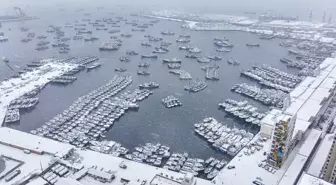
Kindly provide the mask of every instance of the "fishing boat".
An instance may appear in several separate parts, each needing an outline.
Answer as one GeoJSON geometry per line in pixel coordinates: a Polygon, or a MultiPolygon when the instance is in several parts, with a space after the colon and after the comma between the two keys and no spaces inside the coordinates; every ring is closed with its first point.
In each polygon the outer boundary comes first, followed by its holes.
{"type": "Polygon", "coordinates": [[[5,57],[2,57],[2,61],[8,63],[9,61],[9,59],[5,57]]]}
{"type": "Polygon", "coordinates": [[[181,59],[175,58],[171,58],[173,59],[163,59],[162,61],[165,63],[181,63],[182,62],[181,59]]]}
{"type": "Polygon", "coordinates": [[[193,92],[198,92],[205,89],[207,87],[207,83],[203,81],[195,81],[191,82],[188,86],[187,84],[184,88],[186,91],[193,92]]]}
{"type": "Polygon", "coordinates": [[[96,68],[100,67],[102,65],[99,63],[94,63],[90,65],[89,64],[86,68],[88,72],[89,71],[96,68]]]}
{"type": "Polygon", "coordinates": [[[126,72],[128,70],[125,68],[116,68],[115,71],[118,72],[126,72]]]}
{"type": "Polygon", "coordinates": [[[141,89],[152,89],[159,88],[159,84],[158,84],[154,82],[147,82],[149,83],[140,84],[139,87],[141,89]]]}
{"type": "Polygon", "coordinates": [[[246,44],[247,47],[260,47],[260,44],[246,44]]]}
{"type": "Polygon", "coordinates": [[[152,45],[151,44],[146,42],[142,42],[141,44],[142,46],[151,47],[152,45]]]}
{"type": "Polygon", "coordinates": [[[150,73],[146,71],[142,70],[138,70],[137,73],[139,75],[146,76],[150,75],[150,73]]]}
{"type": "Polygon", "coordinates": [[[239,65],[240,63],[238,61],[231,58],[227,60],[227,63],[233,65],[239,65]]]}
{"type": "Polygon", "coordinates": [[[126,56],[123,56],[118,59],[122,62],[129,62],[132,60],[130,58],[126,56]]]}
{"type": "Polygon", "coordinates": [[[150,65],[151,64],[144,62],[142,62],[138,64],[138,67],[144,68],[148,68],[150,65]]]}
{"type": "Polygon", "coordinates": [[[157,59],[159,57],[156,55],[141,55],[141,58],[150,58],[157,59]]]}
{"type": "Polygon", "coordinates": [[[230,52],[230,50],[226,48],[222,47],[223,48],[217,48],[216,51],[219,52],[230,52]]]}

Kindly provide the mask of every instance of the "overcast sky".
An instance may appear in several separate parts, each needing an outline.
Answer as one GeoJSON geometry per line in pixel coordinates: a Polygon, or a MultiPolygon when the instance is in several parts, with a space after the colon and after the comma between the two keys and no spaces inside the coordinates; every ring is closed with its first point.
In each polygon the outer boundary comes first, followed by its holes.
{"type": "Polygon", "coordinates": [[[161,9],[165,8],[170,9],[184,9],[190,11],[212,13],[227,13],[234,14],[235,12],[254,11],[259,13],[267,11],[273,11],[282,14],[305,16],[309,14],[310,10],[313,10],[314,15],[322,16],[324,10],[328,13],[336,12],[336,0],[0,0],[0,9],[4,9],[8,7],[17,6],[23,6],[36,7],[47,6],[51,7],[61,4],[71,6],[78,6],[78,8],[85,6],[90,6],[94,7],[99,6],[103,6],[107,7],[113,5],[129,5],[135,7],[143,7],[145,6],[153,8],[161,9]]]}

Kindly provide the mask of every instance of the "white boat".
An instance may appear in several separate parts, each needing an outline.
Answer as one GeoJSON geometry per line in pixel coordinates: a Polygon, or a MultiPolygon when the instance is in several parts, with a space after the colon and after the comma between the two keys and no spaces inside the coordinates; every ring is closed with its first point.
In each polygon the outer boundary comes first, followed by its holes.
{"type": "Polygon", "coordinates": [[[3,62],[9,62],[9,59],[5,57],[2,57],[3,62]]]}

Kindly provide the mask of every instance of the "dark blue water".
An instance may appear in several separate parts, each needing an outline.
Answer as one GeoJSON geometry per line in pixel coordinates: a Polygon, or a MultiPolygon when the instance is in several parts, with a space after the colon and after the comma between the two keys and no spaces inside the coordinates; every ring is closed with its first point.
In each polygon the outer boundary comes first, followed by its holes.
{"type": "MultiPolygon", "coordinates": [[[[51,118],[60,113],[70,105],[80,96],[88,93],[96,88],[105,84],[115,75],[114,69],[118,67],[128,68],[128,72],[133,78],[133,83],[126,90],[133,90],[142,82],[154,81],[160,84],[160,88],[154,91],[154,95],[141,102],[139,111],[126,113],[113,127],[108,133],[107,138],[116,141],[129,148],[148,142],[159,142],[170,146],[173,151],[187,152],[193,156],[205,158],[214,155],[220,155],[210,148],[206,142],[194,134],[193,125],[206,117],[211,116],[233,127],[243,128],[255,134],[259,129],[250,125],[240,123],[236,120],[226,116],[224,112],[218,109],[218,103],[227,98],[239,100],[247,100],[264,110],[268,108],[252,100],[231,92],[230,89],[234,84],[246,82],[252,84],[256,83],[240,76],[240,72],[245,69],[251,68],[252,65],[265,63],[277,68],[294,73],[297,71],[287,69],[278,59],[287,55],[287,50],[279,46],[280,40],[276,39],[271,41],[259,40],[257,36],[249,33],[239,32],[194,32],[180,28],[180,23],[165,21],[161,21],[153,27],[151,27],[145,32],[133,32],[132,38],[123,38],[123,44],[119,51],[111,52],[101,52],[97,49],[103,41],[107,40],[111,35],[104,31],[97,31],[88,24],[88,28],[95,32],[91,35],[100,37],[99,41],[90,43],[82,41],[69,41],[71,48],[70,56],[80,56],[93,55],[101,57],[99,61],[103,66],[90,72],[82,72],[76,75],[79,79],[69,86],[57,86],[49,85],[38,95],[40,102],[32,112],[22,114],[20,124],[10,125],[12,128],[24,131],[29,131],[42,125],[51,118]],[[184,58],[185,52],[179,51],[175,40],[179,34],[186,34],[191,35],[191,41],[188,45],[198,47],[202,50],[204,55],[214,54],[216,47],[212,44],[213,37],[228,37],[235,45],[230,53],[221,53],[223,60],[216,63],[220,66],[220,80],[215,82],[208,81],[208,88],[198,93],[188,93],[182,88],[189,82],[179,80],[177,76],[168,73],[166,65],[162,64],[162,59],[175,57],[183,59],[182,68],[190,73],[194,79],[204,79],[204,73],[201,69],[202,65],[191,59],[184,58]],[[168,29],[175,32],[176,36],[164,36],[164,40],[172,42],[169,53],[160,55],[158,60],[142,60],[140,56],[133,56],[131,62],[123,63],[118,60],[119,56],[124,56],[126,50],[132,49],[142,54],[149,54],[153,49],[140,46],[141,42],[146,40],[144,34],[160,36],[160,32],[168,29]],[[165,108],[161,102],[162,97],[173,94],[178,97],[184,106],[171,109],[165,108]],[[140,61],[147,61],[151,65],[148,71],[152,74],[146,77],[136,75],[137,66],[140,61]],[[241,62],[241,66],[229,66],[226,61],[230,57],[241,62]],[[246,48],[245,43],[259,43],[261,48],[246,48]]],[[[37,40],[27,43],[21,43],[20,39],[25,37],[26,33],[19,31],[20,26],[28,27],[38,35],[47,34],[49,42],[53,40],[53,34],[46,33],[47,26],[51,24],[56,26],[82,19],[83,12],[77,13],[58,12],[58,15],[52,13],[38,20],[24,22],[6,23],[0,30],[9,38],[9,42],[0,43],[0,56],[5,56],[10,59],[10,63],[14,68],[23,67],[30,61],[36,58],[53,56],[64,57],[68,55],[59,55],[57,50],[53,48],[43,51],[35,51],[37,40]],[[59,14],[69,19],[60,19],[59,14]]],[[[0,63],[0,80],[10,76],[12,72],[2,63],[0,63]]],[[[90,17],[92,20],[105,17],[112,17],[105,12],[93,12],[90,17]]],[[[66,36],[72,37],[75,33],[73,28],[63,28],[66,32],[66,36]]],[[[131,25],[122,24],[122,30],[130,33],[131,25]]],[[[148,21],[146,18],[128,17],[134,19],[148,21]]]]}

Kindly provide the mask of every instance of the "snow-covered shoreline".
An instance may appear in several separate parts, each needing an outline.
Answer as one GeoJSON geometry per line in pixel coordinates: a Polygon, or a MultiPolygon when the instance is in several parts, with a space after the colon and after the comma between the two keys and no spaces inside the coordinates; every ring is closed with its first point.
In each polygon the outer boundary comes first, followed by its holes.
{"type": "Polygon", "coordinates": [[[7,80],[0,83],[0,122],[2,123],[6,115],[7,107],[10,103],[10,102],[31,91],[38,87],[44,86],[46,84],[52,79],[63,74],[76,67],[77,66],[73,64],[48,62],[35,70],[30,72],[27,72],[21,75],[21,78],[11,78],[7,80]]]}
{"type": "Polygon", "coordinates": [[[183,27],[195,31],[240,31],[260,34],[264,34],[277,36],[283,38],[289,38],[293,39],[314,41],[319,42],[336,44],[336,39],[328,36],[326,32],[336,32],[336,26],[334,25],[323,23],[313,23],[305,21],[294,21],[276,20],[268,22],[264,22],[246,17],[240,16],[222,15],[218,15],[210,14],[204,15],[188,14],[179,12],[171,11],[163,10],[165,11],[156,11],[149,14],[144,15],[145,17],[154,18],[172,21],[181,22],[183,27]]]}

